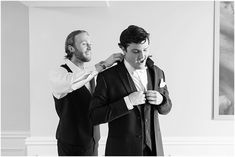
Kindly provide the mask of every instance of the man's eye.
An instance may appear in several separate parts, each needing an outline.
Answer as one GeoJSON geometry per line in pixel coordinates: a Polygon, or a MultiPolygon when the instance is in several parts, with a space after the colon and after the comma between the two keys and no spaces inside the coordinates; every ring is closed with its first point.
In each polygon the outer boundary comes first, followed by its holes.
{"type": "Polygon", "coordinates": [[[139,53],[139,51],[133,51],[133,53],[139,53]]]}

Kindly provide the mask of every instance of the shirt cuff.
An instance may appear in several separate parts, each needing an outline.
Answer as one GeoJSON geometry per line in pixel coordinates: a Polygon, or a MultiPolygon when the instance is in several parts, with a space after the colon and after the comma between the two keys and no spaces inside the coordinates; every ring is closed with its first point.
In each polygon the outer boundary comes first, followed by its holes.
{"type": "Polygon", "coordinates": [[[128,96],[127,96],[123,98],[125,99],[124,100],[128,109],[128,110],[132,110],[133,108],[133,106],[128,96]]]}

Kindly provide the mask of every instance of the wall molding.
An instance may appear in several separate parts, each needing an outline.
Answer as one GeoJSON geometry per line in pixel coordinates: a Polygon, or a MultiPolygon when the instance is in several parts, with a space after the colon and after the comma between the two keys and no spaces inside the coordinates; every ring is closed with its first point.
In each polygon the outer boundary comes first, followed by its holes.
{"type": "Polygon", "coordinates": [[[30,132],[28,131],[4,131],[2,132],[1,133],[1,138],[6,138],[4,139],[9,138],[25,138],[29,136],[30,134],[30,132]]]}
{"type": "MultiPolygon", "coordinates": [[[[171,156],[186,155],[204,155],[209,156],[214,155],[221,156],[225,155],[226,156],[234,156],[233,152],[234,142],[232,137],[164,137],[163,140],[165,155],[171,156]],[[226,152],[226,154],[223,153],[226,152]]],[[[27,149],[27,155],[57,155],[56,143],[56,139],[53,137],[30,137],[25,140],[25,142],[27,149]]],[[[102,136],[99,142],[99,155],[104,155],[105,145],[107,136],[102,136]]]]}
{"type": "Polygon", "coordinates": [[[109,7],[110,5],[110,4],[109,0],[104,0],[106,1],[23,1],[19,2],[21,3],[28,7],[109,7]]]}
{"type": "Polygon", "coordinates": [[[233,139],[230,137],[165,137],[167,138],[163,138],[163,142],[167,145],[198,145],[233,145],[234,143],[233,139]]]}
{"type": "Polygon", "coordinates": [[[28,136],[29,138],[30,133],[26,131],[4,131],[2,132],[1,133],[1,155],[6,156],[13,156],[18,155],[16,156],[22,155],[26,155],[26,151],[25,140],[28,136]]]}

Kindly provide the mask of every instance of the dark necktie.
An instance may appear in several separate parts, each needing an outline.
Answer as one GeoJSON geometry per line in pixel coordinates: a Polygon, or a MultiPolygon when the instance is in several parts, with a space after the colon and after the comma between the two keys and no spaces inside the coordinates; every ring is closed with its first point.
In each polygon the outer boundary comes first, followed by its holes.
{"type": "Polygon", "coordinates": [[[90,91],[92,95],[93,95],[95,88],[95,79],[93,78],[90,82],[90,91]]]}
{"type": "MultiPolygon", "coordinates": [[[[98,141],[100,138],[100,130],[99,125],[95,125],[94,127],[93,125],[93,136],[96,143],[98,143],[98,141]]],[[[91,95],[93,95],[95,88],[95,79],[93,78],[90,82],[90,89],[91,95]]]]}
{"type": "MultiPolygon", "coordinates": [[[[145,130],[144,128],[145,132],[145,141],[146,145],[151,149],[149,150],[152,150],[152,146],[151,133],[151,123],[150,121],[151,117],[150,119],[151,105],[147,103],[144,106],[143,112],[144,114],[144,122],[145,130]]],[[[147,71],[147,75],[148,81],[147,88],[148,90],[152,90],[153,88],[153,87],[150,74],[148,70],[147,71]]]]}

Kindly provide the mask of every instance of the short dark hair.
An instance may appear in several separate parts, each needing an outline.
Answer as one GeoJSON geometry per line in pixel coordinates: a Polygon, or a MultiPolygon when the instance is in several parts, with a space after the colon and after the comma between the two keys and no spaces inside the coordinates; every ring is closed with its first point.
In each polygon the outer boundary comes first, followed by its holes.
{"type": "Polygon", "coordinates": [[[65,50],[66,56],[64,57],[70,60],[72,58],[73,52],[72,54],[68,48],[69,45],[73,46],[74,48],[75,36],[82,33],[87,33],[87,31],[83,30],[76,30],[72,32],[67,36],[65,43],[65,50]]]}
{"type": "Polygon", "coordinates": [[[149,37],[150,34],[146,32],[143,28],[133,25],[130,25],[129,27],[122,32],[120,36],[120,40],[119,47],[123,46],[126,51],[126,49],[130,43],[134,43],[138,44],[143,42],[144,41],[148,40],[148,42],[150,42],[149,37]]]}

